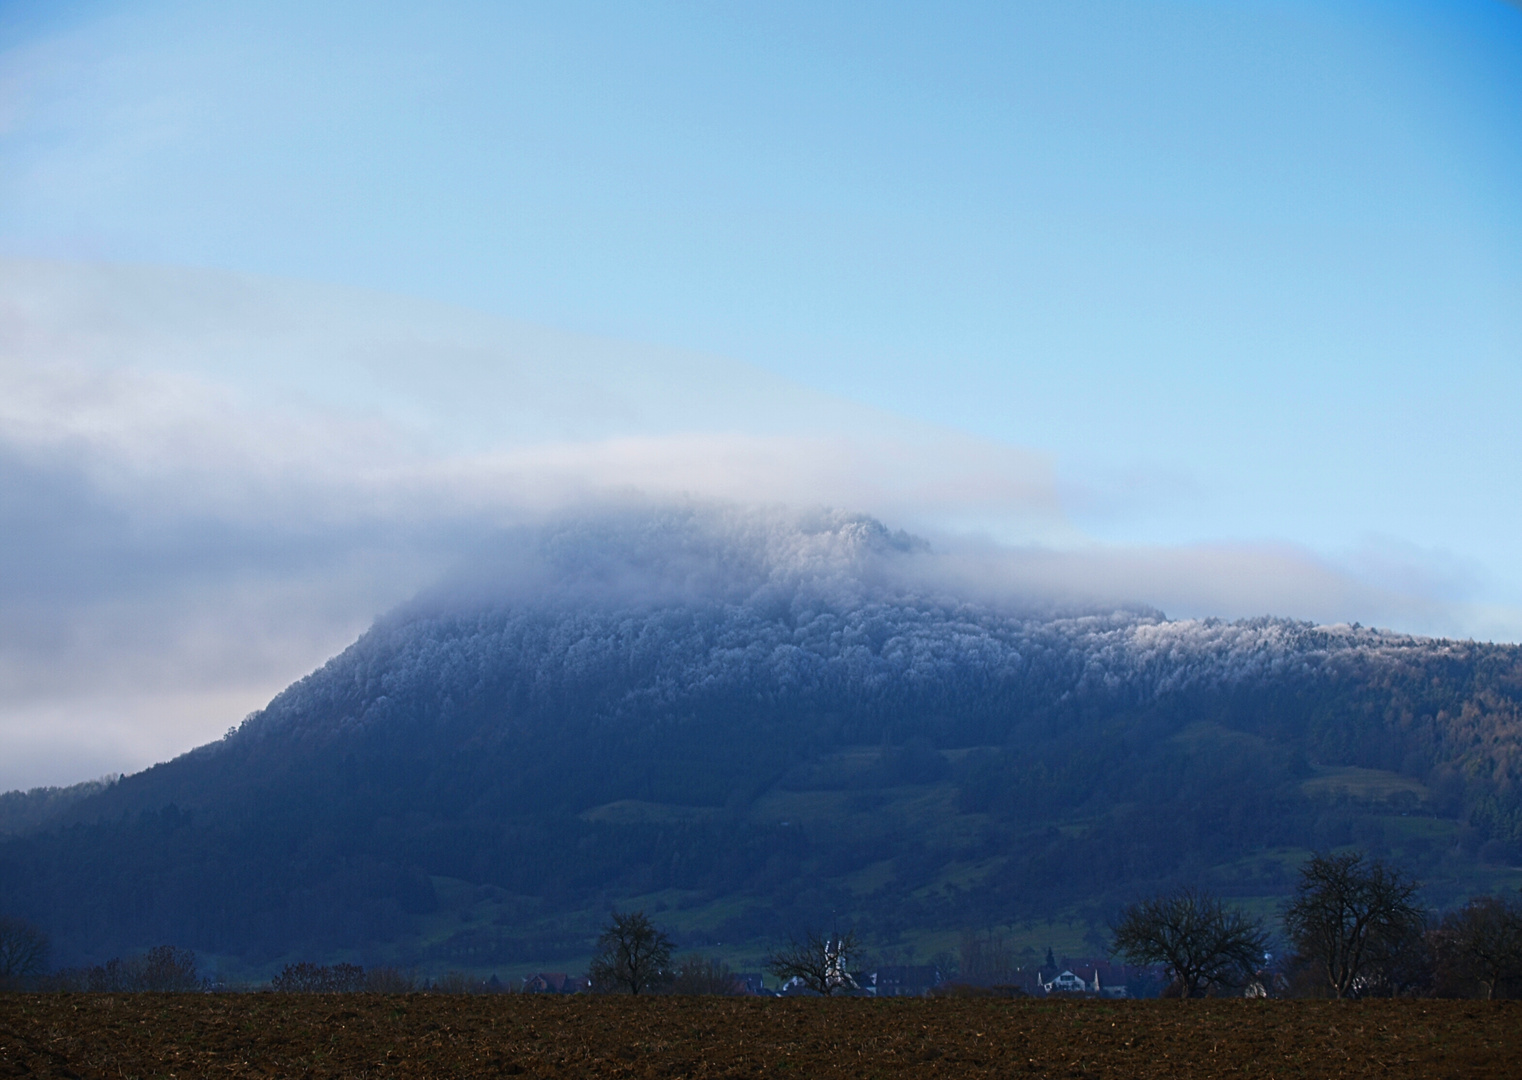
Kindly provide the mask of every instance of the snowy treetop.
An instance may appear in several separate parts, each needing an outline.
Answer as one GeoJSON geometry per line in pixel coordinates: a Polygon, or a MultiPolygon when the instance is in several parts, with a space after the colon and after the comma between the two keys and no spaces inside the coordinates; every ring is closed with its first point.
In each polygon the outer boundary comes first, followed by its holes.
{"type": "Polygon", "coordinates": [[[368,726],[388,715],[443,712],[492,694],[527,703],[570,702],[599,715],[689,709],[700,700],[739,699],[802,707],[829,699],[918,701],[956,709],[955,701],[1050,700],[1099,694],[1135,702],[1195,686],[1310,675],[1349,663],[1397,663],[1402,657],[1464,646],[1343,625],[1323,627],[1285,619],[1171,620],[1152,610],[1060,612],[980,598],[954,575],[940,574],[931,546],[863,515],[826,511],[803,514],[692,506],[572,519],[513,537],[471,569],[386,617],[339,657],[280,695],[246,727],[267,733],[290,728],[368,726]]]}

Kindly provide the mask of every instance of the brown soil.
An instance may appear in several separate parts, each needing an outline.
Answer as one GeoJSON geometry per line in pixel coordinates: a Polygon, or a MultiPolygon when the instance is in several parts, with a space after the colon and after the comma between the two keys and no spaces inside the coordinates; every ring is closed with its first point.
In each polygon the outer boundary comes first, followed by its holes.
{"type": "Polygon", "coordinates": [[[7,1077],[649,1077],[1061,1077],[1065,1078],[1310,1077],[1516,1078],[1522,1075],[1522,1002],[1388,1001],[1353,1003],[1298,1001],[1042,1002],[986,999],[864,1000],[492,996],[44,995],[0,994],[0,1076],[7,1077]]]}

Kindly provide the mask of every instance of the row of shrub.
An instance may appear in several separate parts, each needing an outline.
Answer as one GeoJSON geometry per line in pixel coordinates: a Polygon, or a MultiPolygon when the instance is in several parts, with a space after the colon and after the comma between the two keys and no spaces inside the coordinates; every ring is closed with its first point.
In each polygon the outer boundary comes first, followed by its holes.
{"type": "Polygon", "coordinates": [[[484,981],[460,971],[452,971],[434,980],[419,977],[413,972],[385,966],[367,969],[357,964],[347,963],[321,966],[308,961],[288,965],[269,983],[269,989],[278,993],[401,993],[425,992],[462,994],[506,992],[507,987],[494,977],[484,981]]]}
{"type": "Polygon", "coordinates": [[[320,966],[309,962],[288,965],[271,982],[271,990],[282,993],[410,992],[416,988],[415,981],[411,976],[390,968],[380,968],[367,971],[360,965],[345,963],[329,966],[320,966]]]}
{"type": "MultiPolygon", "coordinates": [[[[326,965],[303,962],[288,965],[269,983],[269,989],[281,993],[391,993],[425,992],[443,994],[492,994],[528,992],[570,993],[595,989],[589,980],[572,976],[535,976],[518,983],[501,981],[495,974],[486,979],[455,969],[433,979],[421,978],[413,973],[386,967],[366,969],[353,963],[326,965]],[[543,983],[546,978],[565,981],[557,984],[543,983]]],[[[693,995],[736,995],[746,993],[745,984],[723,961],[695,954],[681,958],[666,972],[656,992],[693,995]]]]}
{"type": "Polygon", "coordinates": [[[1463,907],[1437,918],[1416,900],[1421,884],[1399,868],[1355,851],[1316,854],[1301,867],[1301,879],[1280,920],[1286,952],[1276,963],[1270,950],[1276,940],[1266,920],[1230,906],[1200,890],[1187,888],[1128,905],[1114,928],[1111,950],[1133,963],[1162,965],[1172,978],[1171,992],[1187,997],[1246,991],[1250,996],[1411,997],[1522,997],[1522,895],[1472,897],[1463,907]]]}
{"type": "Polygon", "coordinates": [[[130,992],[177,993],[203,991],[211,988],[209,981],[198,973],[194,951],[163,944],[143,954],[126,958],[114,958],[97,966],[62,969],[36,978],[38,989],[66,992],[117,993],[130,992]]]}
{"type": "MultiPolygon", "coordinates": [[[[1115,926],[1110,950],[1136,965],[1156,965],[1172,983],[1166,992],[1188,997],[1222,994],[1360,997],[1379,996],[1522,997],[1522,895],[1476,898],[1437,919],[1414,900],[1420,884],[1397,868],[1354,852],[1317,854],[1303,866],[1295,898],[1284,910],[1283,929],[1289,952],[1274,962],[1274,937],[1264,921],[1195,889],[1185,889],[1129,905],[1115,926]]],[[[287,965],[268,985],[235,988],[214,983],[198,972],[195,952],[168,944],[99,965],[46,972],[47,939],[40,929],[19,920],[0,916],[0,989],[111,993],[265,989],[280,993],[504,993],[517,988],[454,970],[432,981],[396,968],[302,962],[287,965]]],[[[731,994],[747,992],[741,980],[723,962],[693,954],[672,962],[673,942],[641,912],[613,913],[598,942],[588,979],[540,975],[521,988],[562,993],[588,989],[634,993],[731,994]]],[[[771,972],[824,995],[857,991],[847,964],[856,957],[854,934],[808,936],[770,959],[771,972]]],[[[976,968],[1007,966],[1009,952],[970,941],[963,950],[968,975],[976,968]]]]}

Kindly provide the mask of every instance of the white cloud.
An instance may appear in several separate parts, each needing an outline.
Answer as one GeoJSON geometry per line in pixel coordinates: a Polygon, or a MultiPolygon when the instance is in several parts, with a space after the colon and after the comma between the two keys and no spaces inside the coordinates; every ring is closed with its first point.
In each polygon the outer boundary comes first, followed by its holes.
{"type": "Polygon", "coordinates": [[[735,361],[561,334],[416,301],[211,272],[0,261],[0,761],[0,786],[79,779],[109,769],[131,769],[215,736],[345,644],[376,614],[425,585],[504,526],[587,503],[693,497],[746,503],[825,504],[875,513],[894,526],[935,534],[946,572],[968,589],[1157,605],[1172,614],[1241,616],[1265,613],[1463,632],[1467,625],[1522,627],[1509,612],[1472,613],[1416,582],[1370,583],[1293,547],[1132,548],[1091,544],[1067,521],[1049,461],[1033,452],[903,420],[805,389],[735,361]]]}
{"type": "Polygon", "coordinates": [[[1130,546],[1087,544],[1069,548],[1004,547],[948,537],[937,546],[952,555],[943,569],[962,587],[1013,598],[1036,595],[1056,601],[1087,605],[1138,604],[1160,607],[1171,617],[1236,619],[1270,615],[1330,624],[1358,622],[1377,627],[1448,636],[1474,636],[1477,626],[1508,627],[1513,636],[1522,625],[1522,613],[1481,610],[1428,594],[1381,587],[1303,549],[1287,545],[1247,545],[1130,546]]]}

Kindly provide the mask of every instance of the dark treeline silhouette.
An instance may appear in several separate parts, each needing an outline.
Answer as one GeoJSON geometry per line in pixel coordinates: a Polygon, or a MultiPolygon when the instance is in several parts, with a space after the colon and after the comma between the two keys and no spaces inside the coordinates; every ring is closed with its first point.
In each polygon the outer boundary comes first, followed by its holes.
{"type": "Polygon", "coordinates": [[[282,993],[350,993],[367,989],[366,972],[362,966],[349,963],[341,963],[333,965],[318,965],[308,961],[288,965],[271,981],[271,990],[282,993]]]}
{"type": "Polygon", "coordinates": [[[287,964],[269,983],[268,990],[278,993],[321,994],[346,993],[387,993],[394,994],[420,992],[455,993],[480,993],[501,992],[501,983],[476,978],[463,972],[451,971],[432,981],[418,977],[415,973],[388,966],[367,968],[351,963],[321,965],[308,961],[287,964]]]}
{"type": "Polygon", "coordinates": [[[162,944],[142,954],[108,960],[104,964],[81,968],[68,968],[52,973],[41,980],[41,988],[71,992],[114,993],[148,992],[153,993],[182,993],[203,991],[210,988],[210,982],[198,973],[196,956],[192,950],[162,944]]]}
{"type": "Polygon", "coordinates": [[[40,787],[29,790],[0,793],[0,835],[25,833],[55,819],[73,804],[103,791],[118,780],[119,776],[112,774],[100,779],[64,787],[40,787]]]}
{"type": "Polygon", "coordinates": [[[724,961],[694,953],[680,958],[675,965],[672,979],[668,986],[669,991],[674,994],[734,996],[747,993],[745,985],[724,961]]]}
{"type": "MultiPolygon", "coordinates": [[[[1269,923],[1199,889],[1185,888],[1125,905],[1113,925],[1110,952],[1128,961],[1125,996],[1205,997],[1210,996],[1522,998],[1522,896],[1478,896],[1438,917],[1415,902],[1420,884],[1401,869],[1355,851],[1317,854],[1302,865],[1293,898],[1283,908],[1280,924],[1290,951],[1275,960],[1269,923]]],[[[417,993],[471,994],[512,992],[514,986],[454,969],[431,981],[392,967],[365,968],[356,964],[291,963],[265,985],[239,988],[215,985],[199,973],[193,951],[167,945],[91,967],[43,971],[46,936],[20,920],[0,918],[0,961],[7,965],[0,989],[116,993],[258,989],[287,994],[417,993]]],[[[524,980],[523,992],[728,995],[756,992],[720,960],[692,952],[674,961],[671,937],[644,913],[614,911],[605,923],[586,979],[540,975],[524,980]]],[[[818,996],[894,993],[915,969],[866,960],[853,931],[794,935],[765,964],[787,991],[818,996]]],[[[964,932],[958,960],[949,955],[925,968],[923,993],[1025,996],[1032,992],[1101,994],[1101,984],[1060,986],[1057,963],[1048,949],[1045,981],[1030,979],[1001,935],[964,932]]]]}
{"type": "Polygon", "coordinates": [[[1171,981],[1165,992],[1180,997],[1227,995],[1357,998],[1376,997],[1522,997],[1522,897],[1480,896],[1438,918],[1418,904],[1419,883],[1397,867],[1354,851],[1318,854],[1303,864],[1294,897],[1284,908],[1281,927],[1291,950],[1275,964],[1267,948],[1271,938],[1268,924],[1198,890],[1187,889],[1127,905],[1116,924],[1111,948],[1134,963],[1161,965],[1171,981]]]}

